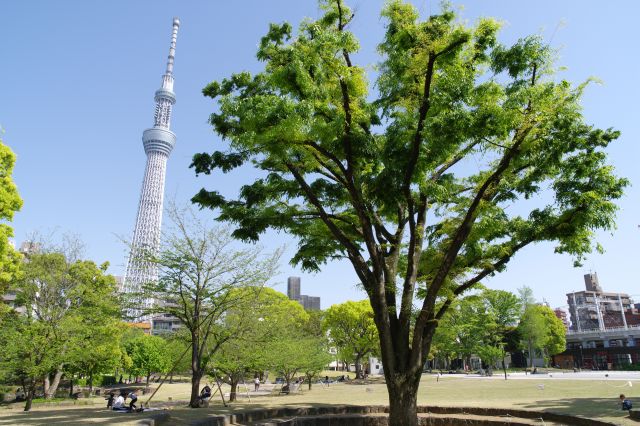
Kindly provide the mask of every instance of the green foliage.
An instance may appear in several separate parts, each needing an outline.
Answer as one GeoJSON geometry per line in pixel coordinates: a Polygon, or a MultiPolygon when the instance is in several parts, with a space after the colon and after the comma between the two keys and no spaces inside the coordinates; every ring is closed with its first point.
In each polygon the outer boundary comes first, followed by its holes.
{"type": "Polygon", "coordinates": [[[148,385],[149,376],[153,373],[166,373],[171,366],[171,359],[166,350],[166,341],[160,337],[143,334],[130,340],[125,343],[125,349],[132,362],[130,369],[131,373],[137,376],[142,376],[147,378],[148,385]]]}
{"type": "Polygon", "coordinates": [[[245,288],[237,291],[246,294],[242,298],[243,302],[228,311],[223,327],[233,331],[234,336],[223,343],[215,353],[209,365],[209,369],[218,371],[232,386],[253,373],[267,370],[273,367],[275,360],[279,357],[284,357],[289,355],[274,351],[273,345],[278,341],[299,338],[308,327],[309,315],[298,302],[288,299],[285,295],[270,288],[245,288]]]}
{"type": "MultiPolygon", "coordinates": [[[[47,252],[44,247],[42,252],[31,254],[21,267],[22,273],[12,289],[16,294],[16,302],[26,313],[20,314],[16,311],[8,311],[0,323],[0,345],[6,349],[0,355],[0,370],[18,380],[25,380],[34,392],[35,383],[53,372],[60,376],[63,370],[72,373],[82,373],[92,376],[109,370],[116,365],[120,357],[119,340],[119,322],[120,308],[116,294],[116,283],[113,277],[105,274],[108,264],[98,266],[90,261],[70,260],[61,252],[47,252]]],[[[52,396],[57,386],[55,379],[45,392],[52,396]]]]}
{"type": "Polygon", "coordinates": [[[19,267],[21,257],[10,245],[9,240],[13,235],[13,229],[2,221],[12,221],[14,213],[20,209],[22,205],[22,201],[19,196],[15,185],[12,179],[12,174],[15,161],[15,156],[8,146],[3,144],[0,138],[0,293],[4,293],[11,280],[15,278],[19,267]]]}
{"type": "Polygon", "coordinates": [[[454,357],[468,358],[474,354],[480,356],[483,362],[492,366],[498,361],[503,360],[507,352],[516,349],[511,335],[519,319],[520,311],[520,301],[516,295],[507,291],[499,290],[484,289],[480,293],[460,299],[445,315],[434,337],[434,344],[432,348],[432,355],[450,359],[454,357]]]}
{"type": "Polygon", "coordinates": [[[370,299],[382,343],[381,350],[390,396],[400,389],[416,393],[421,370],[437,325],[456,298],[494,273],[501,272],[517,252],[536,242],[550,242],[558,253],[570,253],[578,264],[595,246],[593,242],[596,231],[615,228],[616,203],[629,181],[615,176],[604,151],[620,134],[615,129],[598,129],[583,119],[580,102],[587,83],[573,84],[555,75],[554,52],[538,37],[525,37],[510,46],[498,43],[499,24],[487,17],[470,26],[460,20],[449,6],[422,21],[414,6],[399,0],[387,1],[382,13],[387,30],[378,48],[377,81],[370,83],[365,66],[355,64],[351,56],[360,48],[348,25],[353,16],[341,0],[327,0],[320,3],[325,15],[301,23],[295,35],[290,24],[272,25],[258,47],[257,57],[265,67],[254,75],[244,71],[206,86],[202,92],[218,104],[209,122],[228,145],[214,152],[194,155],[192,166],[198,174],[209,174],[218,169],[226,173],[248,163],[261,171],[260,175],[242,187],[236,200],[204,188],[192,198],[197,205],[219,211],[218,219],[235,224],[234,237],[254,242],[269,229],[286,232],[298,239],[297,251],[291,261],[306,270],[317,271],[328,261],[346,258],[352,265],[370,299]]]}
{"type": "Polygon", "coordinates": [[[228,311],[225,317],[224,327],[234,331],[234,337],[223,343],[213,357],[209,366],[222,374],[232,387],[254,372],[269,370],[283,376],[288,384],[297,374],[303,374],[310,380],[317,376],[331,360],[328,350],[326,337],[321,333],[317,334],[312,331],[319,329],[319,315],[306,312],[298,302],[290,300],[283,294],[269,288],[244,288],[236,291],[246,294],[242,299],[244,303],[239,304],[228,311]]]}
{"type": "Polygon", "coordinates": [[[361,359],[369,355],[376,355],[379,350],[379,341],[378,334],[373,317],[373,311],[368,300],[356,301],[348,301],[341,304],[333,305],[326,311],[322,325],[330,337],[333,344],[337,347],[340,358],[347,361],[356,363],[356,368],[359,374],[361,359]]]}
{"type": "Polygon", "coordinates": [[[279,251],[269,255],[264,255],[260,247],[239,247],[235,245],[229,231],[223,228],[211,228],[197,218],[192,211],[171,206],[168,211],[172,227],[163,237],[159,254],[142,253],[146,260],[155,264],[159,270],[159,280],[145,285],[143,294],[138,296],[172,302],[146,309],[145,314],[162,314],[179,319],[184,329],[184,333],[191,347],[190,360],[192,380],[195,384],[192,388],[190,407],[199,407],[198,392],[199,382],[208,367],[208,363],[223,344],[232,339],[243,330],[245,313],[237,310],[238,306],[250,306],[261,289],[274,274],[278,267],[279,251]],[[233,327],[228,326],[230,317],[233,317],[233,327]]]}
{"type": "Polygon", "coordinates": [[[564,351],[566,347],[566,330],[561,320],[556,317],[554,313],[548,306],[540,305],[529,305],[525,310],[519,323],[518,330],[522,338],[522,344],[523,348],[528,349],[531,358],[536,350],[542,350],[547,358],[552,355],[560,353],[564,351]]]}
{"type": "Polygon", "coordinates": [[[305,375],[309,380],[317,376],[326,366],[331,361],[331,357],[327,350],[326,341],[323,339],[290,334],[273,341],[269,347],[269,351],[266,355],[267,365],[279,375],[283,376],[288,386],[298,374],[305,375]]]}

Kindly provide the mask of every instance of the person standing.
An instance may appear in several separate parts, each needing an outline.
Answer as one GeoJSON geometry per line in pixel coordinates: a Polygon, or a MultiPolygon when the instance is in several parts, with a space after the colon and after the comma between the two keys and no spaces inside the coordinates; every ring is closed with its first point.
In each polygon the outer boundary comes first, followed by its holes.
{"type": "Polygon", "coordinates": [[[129,399],[130,397],[129,410],[133,411],[138,408],[137,407],[135,403],[137,402],[137,395],[133,392],[135,391],[131,391],[128,396],[129,399]]]}
{"type": "Polygon", "coordinates": [[[256,393],[259,389],[260,385],[260,379],[257,375],[254,379],[254,390],[256,393]]]}

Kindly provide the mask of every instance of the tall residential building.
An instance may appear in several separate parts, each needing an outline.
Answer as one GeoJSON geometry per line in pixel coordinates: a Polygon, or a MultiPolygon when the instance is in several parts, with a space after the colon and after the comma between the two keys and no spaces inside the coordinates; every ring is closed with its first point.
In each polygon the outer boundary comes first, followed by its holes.
{"type": "Polygon", "coordinates": [[[300,277],[289,277],[287,281],[287,295],[289,299],[294,300],[300,300],[301,281],[300,277]]]}
{"type": "Polygon", "coordinates": [[[599,284],[598,278],[596,273],[589,273],[584,276],[586,291],[582,291],[567,293],[567,299],[569,307],[569,312],[571,320],[571,330],[575,331],[598,330],[604,330],[608,328],[624,327],[628,326],[626,313],[631,312],[631,301],[628,294],[612,292],[604,292],[599,284]]]}
{"type": "MultiPolygon", "coordinates": [[[[139,292],[144,283],[157,281],[158,277],[157,267],[146,259],[148,255],[156,252],[159,248],[162,217],[166,169],[167,160],[176,142],[176,136],[170,129],[172,107],[176,100],[173,90],[174,82],[173,70],[177,35],[180,23],[179,18],[174,18],[168,59],[165,72],[162,78],[161,86],[155,93],[155,111],[153,127],[144,131],[142,137],[143,145],[147,158],[137,215],[124,282],[124,291],[130,293],[139,292]]],[[[140,301],[140,308],[151,306],[155,301],[146,299],[140,301]]],[[[129,312],[134,316],[139,316],[140,310],[129,312]]]]}

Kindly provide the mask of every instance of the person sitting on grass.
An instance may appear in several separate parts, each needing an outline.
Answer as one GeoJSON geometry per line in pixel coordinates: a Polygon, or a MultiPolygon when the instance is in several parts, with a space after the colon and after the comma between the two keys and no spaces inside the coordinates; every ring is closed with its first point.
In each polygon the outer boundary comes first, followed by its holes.
{"type": "Polygon", "coordinates": [[[626,399],[625,395],[624,394],[620,394],[619,399],[620,397],[622,411],[623,410],[625,410],[627,411],[632,409],[632,404],[630,400],[626,399]]]}
{"type": "Polygon", "coordinates": [[[125,405],[124,407],[125,401],[124,396],[124,392],[121,392],[120,394],[115,400],[113,404],[113,410],[122,411],[126,410],[125,405]]]}
{"type": "Polygon", "coordinates": [[[199,398],[201,403],[201,404],[205,401],[209,399],[211,396],[211,388],[207,385],[201,390],[199,398]]]}
{"type": "Polygon", "coordinates": [[[110,392],[108,397],[104,399],[108,400],[107,401],[107,409],[109,409],[113,407],[115,396],[114,392],[110,392]]]}

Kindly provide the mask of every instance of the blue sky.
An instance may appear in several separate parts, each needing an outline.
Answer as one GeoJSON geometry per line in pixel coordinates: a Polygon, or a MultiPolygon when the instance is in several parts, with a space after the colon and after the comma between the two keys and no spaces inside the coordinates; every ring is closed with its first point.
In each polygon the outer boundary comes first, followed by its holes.
{"type": "MultiPolygon", "coordinates": [[[[255,59],[256,46],[271,21],[297,23],[304,17],[317,17],[320,12],[315,0],[155,1],[22,1],[0,2],[2,53],[0,68],[0,125],[4,130],[3,139],[19,156],[14,176],[25,204],[13,221],[18,244],[34,231],[76,233],[86,244],[88,257],[98,262],[110,261],[112,273],[122,274],[126,249],[118,236],[128,237],[133,229],[145,161],[141,140],[142,131],[153,124],[153,93],[159,86],[166,60],[173,16],[179,16],[182,22],[178,37],[175,69],[177,101],[171,125],[179,139],[167,165],[166,197],[183,204],[204,185],[232,195],[249,175],[221,175],[196,177],[188,167],[193,153],[224,148],[206,121],[215,105],[201,95],[201,89],[211,81],[241,70],[258,71],[261,65],[255,59]]],[[[506,272],[485,282],[489,287],[513,290],[523,285],[531,286],[537,299],[546,299],[553,307],[566,305],[565,293],[583,288],[582,275],[590,270],[597,271],[605,291],[629,292],[640,302],[638,262],[640,239],[639,145],[640,129],[637,101],[640,97],[638,74],[640,62],[635,28],[640,11],[640,2],[628,0],[613,3],[579,0],[552,1],[470,0],[453,4],[462,7],[462,18],[471,22],[482,16],[494,16],[505,22],[500,41],[508,44],[527,34],[540,33],[560,50],[559,64],[567,67],[562,76],[576,82],[596,75],[604,84],[590,86],[584,101],[584,114],[593,125],[619,128],[623,135],[608,151],[618,174],[630,178],[633,185],[621,202],[616,233],[599,235],[607,253],[590,256],[583,268],[573,268],[571,258],[554,254],[552,245],[542,244],[528,249],[513,261],[506,272]]],[[[315,275],[303,273],[289,266],[285,257],[275,288],[285,292],[287,275],[302,275],[302,293],[322,296],[322,306],[365,297],[355,288],[356,278],[348,263],[334,263],[315,275]]],[[[352,29],[361,40],[361,51],[355,58],[360,65],[373,65],[377,60],[375,48],[384,30],[380,17],[381,0],[347,1],[357,13],[352,29]]],[[[286,236],[271,233],[261,242],[268,250],[288,243],[290,256],[295,243],[286,236]]],[[[423,15],[437,11],[438,2],[419,0],[413,2],[423,15]]]]}

